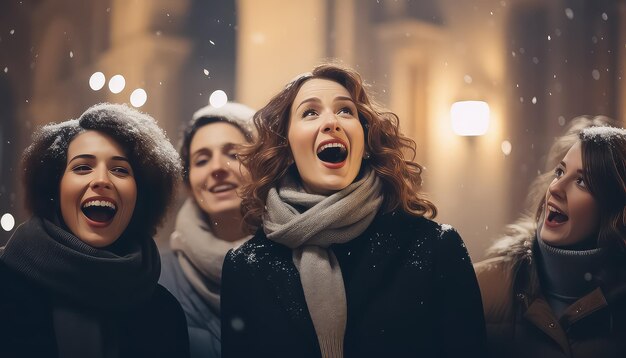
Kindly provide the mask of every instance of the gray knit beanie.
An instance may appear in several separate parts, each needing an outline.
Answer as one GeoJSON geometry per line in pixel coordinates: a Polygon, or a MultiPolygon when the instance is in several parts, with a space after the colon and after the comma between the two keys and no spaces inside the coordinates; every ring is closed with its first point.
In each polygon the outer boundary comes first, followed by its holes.
{"type": "Polygon", "coordinates": [[[236,126],[249,138],[254,138],[254,127],[252,123],[252,118],[255,112],[254,110],[243,104],[232,102],[227,102],[226,104],[220,107],[214,107],[210,105],[201,108],[194,113],[192,117],[192,123],[194,123],[201,118],[218,118],[236,126]]]}

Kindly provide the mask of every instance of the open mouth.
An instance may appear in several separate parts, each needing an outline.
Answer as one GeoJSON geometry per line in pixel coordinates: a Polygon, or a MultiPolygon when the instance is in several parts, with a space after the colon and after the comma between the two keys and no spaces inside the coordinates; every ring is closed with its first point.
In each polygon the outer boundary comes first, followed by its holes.
{"type": "Polygon", "coordinates": [[[569,217],[568,216],[557,209],[550,205],[548,205],[548,212],[547,221],[551,223],[554,223],[559,224],[568,221],[569,217]]]}
{"type": "Polygon", "coordinates": [[[327,143],[320,146],[317,151],[317,156],[321,161],[335,164],[345,161],[348,155],[348,151],[345,145],[339,142],[330,142],[332,143],[327,143]]]}
{"type": "Polygon", "coordinates": [[[84,215],[89,219],[95,222],[99,223],[103,223],[110,222],[116,214],[117,209],[114,203],[104,200],[92,200],[84,203],[81,209],[84,215]]]}
{"type": "Polygon", "coordinates": [[[233,190],[237,188],[238,187],[234,184],[230,183],[221,183],[223,184],[218,184],[208,189],[210,193],[216,194],[233,190]]]}

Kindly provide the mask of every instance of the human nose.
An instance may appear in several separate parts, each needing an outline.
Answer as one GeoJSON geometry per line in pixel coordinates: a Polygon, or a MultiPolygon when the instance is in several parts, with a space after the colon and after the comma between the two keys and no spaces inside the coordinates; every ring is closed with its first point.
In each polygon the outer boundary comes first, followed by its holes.
{"type": "Polygon", "coordinates": [[[228,172],[227,167],[228,169],[229,164],[227,160],[224,155],[218,154],[219,155],[214,155],[210,162],[210,170],[211,176],[217,180],[222,180],[228,176],[228,172]]]}
{"type": "Polygon", "coordinates": [[[564,193],[565,193],[563,186],[564,185],[563,181],[558,179],[559,178],[555,178],[550,184],[548,188],[548,190],[551,196],[561,199],[563,199],[565,195],[564,193]]]}
{"type": "Polygon", "coordinates": [[[323,133],[327,133],[338,132],[342,130],[338,120],[335,115],[331,113],[332,114],[327,114],[322,125],[321,130],[323,133]]]}
{"type": "Polygon", "coordinates": [[[108,168],[100,167],[95,170],[95,177],[91,184],[91,188],[95,190],[96,189],[112,189],[112,183],[109,177],[108,168]]]}

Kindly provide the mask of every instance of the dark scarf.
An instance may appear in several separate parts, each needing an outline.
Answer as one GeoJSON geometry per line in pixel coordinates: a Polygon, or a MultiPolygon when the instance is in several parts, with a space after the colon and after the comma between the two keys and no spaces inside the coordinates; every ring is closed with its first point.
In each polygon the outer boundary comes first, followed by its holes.
{"type": "Polygon", "coordinates": [[[70,300],[86,307],[98,310],[124,310],[145,301],[152,296],[160,273],[160,261],[157,248],[153,240],[147,235],[143,237],[122,237],[113,245],[106,249],[100,249],[89,246],[72,234],[64,230],[45,219],[34,217],[18,227],[13,236],[5,246],[0,248],[0,259],[6,266],[51,291],[53,295],[70,300]]]}
{"type": "Polygon", "coordinates": [[[537,233],[537,248],[539,273],[542,283],[542,290],[556,317],[560,317],[567,307],[597,287],[597,283],[594,277],[606,263],[605,250],[599,248],[574,250],[561,248],[549,245],[537,233]]]}

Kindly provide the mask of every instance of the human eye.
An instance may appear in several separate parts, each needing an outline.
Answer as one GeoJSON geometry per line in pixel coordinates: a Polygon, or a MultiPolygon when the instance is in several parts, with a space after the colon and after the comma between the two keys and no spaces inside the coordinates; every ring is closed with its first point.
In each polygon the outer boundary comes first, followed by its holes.
{"type": "Polygon", "coordinates": [[[192,165],[195,167],[201,167],[205,165],[209,162],[210,158],[211,157],[207,154],[203,153],[197,155],[192,158],[192,165]]]}
{"type": "Polygon", "coordinates": [[[239,153],[235,150],[234,149],[226,152],[226,157],[227,155],[230,159],[237,160],[238,160],[238,157],[239,153]]]}
{"type": "Polygon", "coordinates": [[[77,174],[86,174],[90,172],[92,168],[89,166],[85,164],[77,164],[71,168],[71,171],[77,174]]]}
{"type": "Polygon", "coordinates": [[[352,109],[352,108],[346,106],[340,109],[337,114],[342,115],[348,115],[352,116],[354,113],[352,109]]]}
{"type": "Polygon", "coordinates": [[[585,183],[584,179],[581,175],[581,177],[576,178],[575,183],[582,188],[586,189],[587,187],[585,183]]]}
{"type": "Polygon", "coordinates": [[[302,118],[310,117],[319,115],[315,109],[306,109],[302,114],[302,118]]]}
{"type": "Polygon", "coordinates": [[[555,178],[557,178],[557,179],[562,177],[564,173],[564,170],[559,166],[555,168],[554,171],[555,178]]]}
{"type": "Polygon", "coordinates": [[[110,171],[114,174],[120,176],[126,176],[130,175],[130,169],[127,168],[122,166],[115,166],[117,167],[113,167],[110,171]]]}

